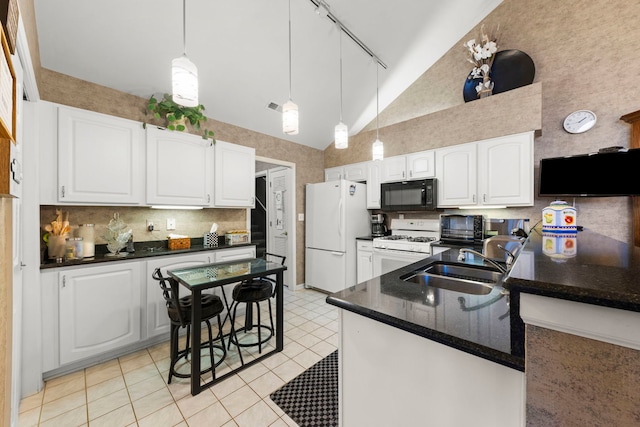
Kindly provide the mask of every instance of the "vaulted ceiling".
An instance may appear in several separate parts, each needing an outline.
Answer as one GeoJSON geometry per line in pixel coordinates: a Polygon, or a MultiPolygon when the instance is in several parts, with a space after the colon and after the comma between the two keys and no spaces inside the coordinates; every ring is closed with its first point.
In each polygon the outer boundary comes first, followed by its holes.
{"type": "MultiPolygon", "coordinates": [[[[322,7],[316,14],[318,0],[291,0],[291,98],[300,108],[300,133],[290,137],[282,133],[281,114],[268,107],[269,103],[284,104],[289,98],[289,0],[186,0],[186,53],[199,70],[200,102],[205,105],[207,117],[323,150],[333,142],[334,128],[340,117],[340,43],[342,43],[342,117],[354,135],[376,117],[376,71],[378,75],[380,112],[499,4],[503,0],[327,0],[329,16],[322,7]],[[387,67],[381,66],[331,20],[331,15],[335,17],[387,67]]],[[[171,60],[183,54],[183,2],[179,0],[34,0],[42,67],[145,98],[155,94],[171,91],[171,60]]]]}

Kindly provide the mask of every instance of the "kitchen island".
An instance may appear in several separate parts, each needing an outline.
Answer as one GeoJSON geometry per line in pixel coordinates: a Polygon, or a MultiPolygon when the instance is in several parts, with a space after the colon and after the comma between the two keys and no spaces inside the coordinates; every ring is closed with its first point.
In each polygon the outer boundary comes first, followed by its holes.
{"type": "Polygon", "coordinates": [[[618,425],[622,421],[640,422],[638,412],[630,409],[640,396],[634,386],[640,364],[640,264],[637,249],[591,231],[580,232],[572,236],[546,235],[533,230],[503,286],[510,291],[508,300],[497,295],[470,296],[440,289],[430,289],[400,279],[413,271],[433,261],[452,261],[457,258],[457,250],[450,250],[329,296],[326,301],[341,308],[340,379],[342,425],[419,425],[421,419],[437,425],[526,425],[567,425],[577,420],[584,425],[618,425]],[[575,342],[578,347],[563,353],[567,342],[575,342]],[[590,349],[583,354],[578,349],[590,349]],[[597,411],[588,409],[595,404],[597,411]]]}
{"type": "MultiPolygon", "coordinates": [[[[513,315],[513,300],[498,286],[486,295],[472,295],[416,284],[402,278],[434,261],[457,262],[457,250],[449,250],[328,296],[327,302],[341,308],[340,369],[341,425],[421,425],[417,420],[427,420],[434,425],[445,426],[474,425],[478,426],[521,425],[524,418],[524,343],[520,318],[513,315]]],[[[468,263],[481,264],[481,259],[469,259],[468,263]]]]}

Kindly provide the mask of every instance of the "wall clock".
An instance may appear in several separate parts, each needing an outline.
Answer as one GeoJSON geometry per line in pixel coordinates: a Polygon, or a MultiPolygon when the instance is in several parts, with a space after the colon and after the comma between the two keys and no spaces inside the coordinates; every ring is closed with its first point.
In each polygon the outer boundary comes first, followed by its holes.
{"type": "Polygon", "coordinates": [[[571,113],[564,119],[563,126],[566,131],[573,134],[583,133],[593,128],[597,121],[597,117],[595,113],[589,110],[578,110],[571,113]]]}

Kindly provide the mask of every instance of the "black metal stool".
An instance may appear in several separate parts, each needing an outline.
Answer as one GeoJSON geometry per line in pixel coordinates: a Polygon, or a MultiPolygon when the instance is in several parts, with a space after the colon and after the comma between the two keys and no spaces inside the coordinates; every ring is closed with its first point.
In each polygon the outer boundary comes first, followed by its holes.
{"type": "MultiPolygon", "coordinates": [[[[232,304],[229,310],[231,314],[231,332],[229,336],[229,350],[232,343],[239,347],[252,347],[257,345],[260,354],[262,350],[262,345],[268,341],[274,334],[274,327],[271,303],[271,297],[273,297],[275,292],[275,280],[265,277],[260,277],[244,281],[234,287],[232,294],[232,304]],[[257,321],[258,337],[256,342],[240,343],[238,337],[238,332],[249,332],[253,327],[252,320],[252,304],[255,304],[257,315],[257,321]],[[235,331],[235,323],[237,307],[241,303],[246,303],[246,315],[245,326],[235,331]],[[260,303],[266,300],[268,303],[270,326],[261,324],[260,303]],[[262,339],[262,328],[268,330],[268,335],[262,339]]],[[[286,258],[287,257],[265,252],[262,258],[266,261],[271,257],[279,258],[283,266],[286,258]]]]}
{"type": "MultiPolygon", "coordinates": [[[[163,293],[171,323],[170,340],[170,364],[168,381],[170,385],[172,376],[183,378],[190,378],[191,374],[184,374],[176,372],[175,365],[182,358],[187,359],[191,351],[190,338],[192,295],[178,298],[178,284],[173,278],[163,277],[160,268],[156,268],[152,274],[152,278],[158,281],[163,293]],[[185,349],[179,350],[179,329],[183,327],[187,328],[185,349]]],[[[224,340],[220,315],[224,309],[224,305],[218,296],[207,294],[202,294],[201,309],[201,321],[206,323],[208,331],[208,342],[203,342],[201,348],[208,347],[211,360],[211,367],[203,370],[201,374],[211,371],[215,379],[215,368],[223,362],[226,356],[226,346],[224,340]],[[218,327],[218,333],[214,339],[210,321],[213,317],[217,317],[218,327]],[[219,361],[215,362],[214,357],[214,348],[220,349],[223,353],[219,361]],[[213,344],[220,338],[221,344],[213,344]]]]}

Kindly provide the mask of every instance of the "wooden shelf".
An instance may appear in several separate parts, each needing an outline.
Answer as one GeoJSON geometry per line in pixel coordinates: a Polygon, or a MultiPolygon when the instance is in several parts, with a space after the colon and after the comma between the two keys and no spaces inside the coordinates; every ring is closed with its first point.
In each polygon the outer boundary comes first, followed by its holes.
{"type": "MultiPolygon", "coordinates": [[[[631,136],[629,148],[640,148],[640,110],[623,115],[620,119],[632,125],[631,136]]],[[[633,212],[633,228],[634,246],[640,246],[640,196],[632,196],[633,212]]]]}

